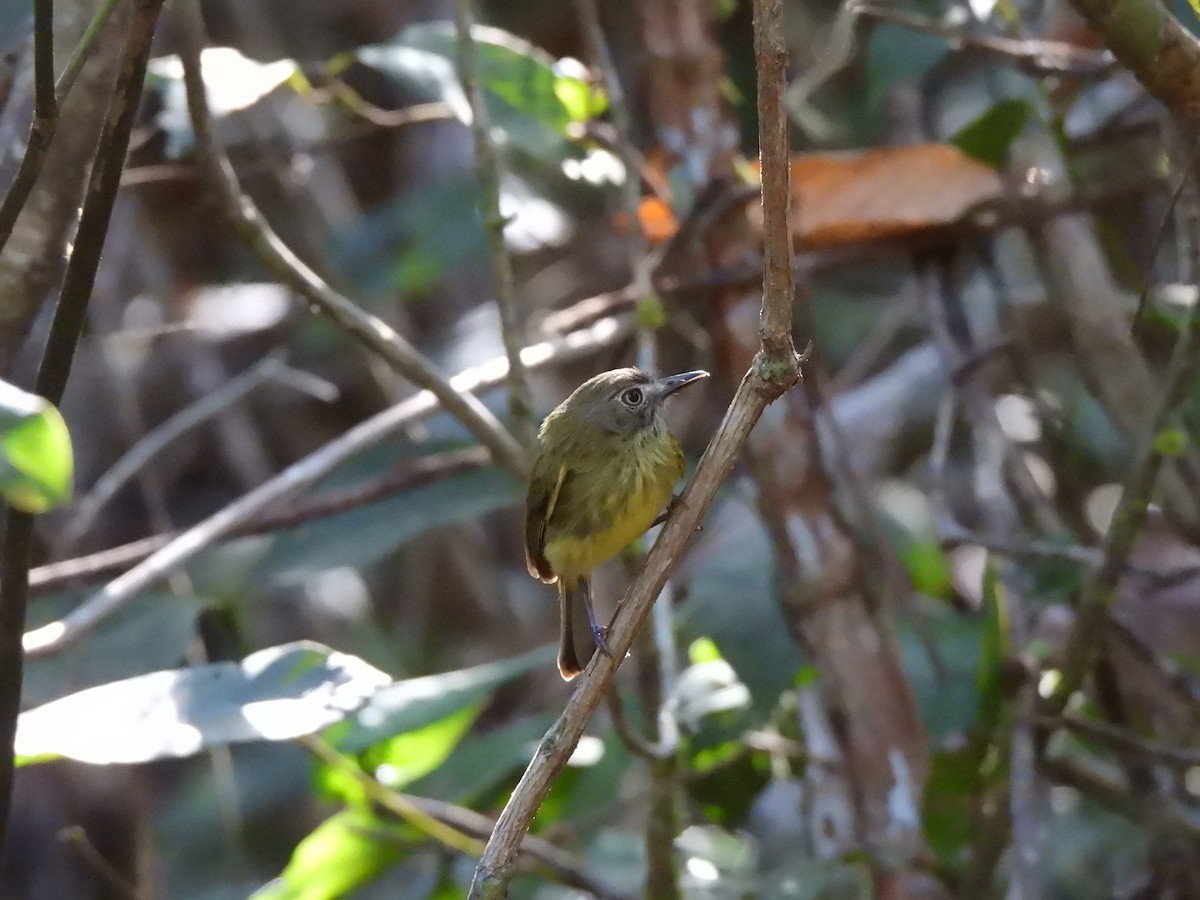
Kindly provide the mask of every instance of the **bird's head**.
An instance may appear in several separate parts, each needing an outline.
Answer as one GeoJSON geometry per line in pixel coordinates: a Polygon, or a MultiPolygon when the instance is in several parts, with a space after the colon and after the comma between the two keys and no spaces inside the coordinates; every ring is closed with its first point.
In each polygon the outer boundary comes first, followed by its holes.
{"type": "Polygon", "coordinates": [[[708,377],[708,372],[699,370],[661,377],[654,377],[636,368],[620,368],[600,373],[579,386],[562,405],[563,413],[608,433],[627,435],[649,428],[663,427],[662,411],[666,400],[681,388],[708,377]]]}

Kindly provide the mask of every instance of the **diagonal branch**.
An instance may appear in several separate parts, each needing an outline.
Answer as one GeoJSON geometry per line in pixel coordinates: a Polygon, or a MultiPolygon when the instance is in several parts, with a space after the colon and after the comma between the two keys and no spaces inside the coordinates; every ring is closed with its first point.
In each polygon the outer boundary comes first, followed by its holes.
{"type": "Polygon", "coordinates": [[[474,900],[505,897],[521,843],[541,803],[564,766],[642,626],[672,570],[765,407],[799,380],[799,361],[791,339],[793,283],[788,207],[790,200],[790,174],[783,92],[785,86],[786,52],[782,36],[782,0],[754,0],[760,118],[772,120],[761,125],[761,171],[767,251],[764,262],[764,291],[760,327],[761,351],[745,375],[711,443],[647,557],[643,569],[623,599],[608,635],[612,657],[596,653],[560,717],[544,738],[501,815],[477,867],[469,896],[474,900]]]}

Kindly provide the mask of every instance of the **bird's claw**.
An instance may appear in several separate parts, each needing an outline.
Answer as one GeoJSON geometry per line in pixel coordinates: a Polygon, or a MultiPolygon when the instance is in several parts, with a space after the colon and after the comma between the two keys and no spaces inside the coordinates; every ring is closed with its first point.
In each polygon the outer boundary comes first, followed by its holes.
{"type": "Polygon", "coordinates": [[[612,658],[612,653],[607,641],[606,636],[609,629],[605,626],[594,624],[591,628],[594,641],[597,648],[601,653],[607,657],[612,658]]]}

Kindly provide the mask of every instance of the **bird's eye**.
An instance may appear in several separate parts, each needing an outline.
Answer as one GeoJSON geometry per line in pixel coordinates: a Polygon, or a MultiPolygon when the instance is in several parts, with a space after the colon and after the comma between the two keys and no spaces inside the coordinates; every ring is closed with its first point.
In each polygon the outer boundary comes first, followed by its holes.
{"type": "Polygon", "coordinates": [[[625,390],[621,395],[622,402],[631,407],[635,407],[643,403],[644,395],[642,390],[636,387],[625,390]]]}

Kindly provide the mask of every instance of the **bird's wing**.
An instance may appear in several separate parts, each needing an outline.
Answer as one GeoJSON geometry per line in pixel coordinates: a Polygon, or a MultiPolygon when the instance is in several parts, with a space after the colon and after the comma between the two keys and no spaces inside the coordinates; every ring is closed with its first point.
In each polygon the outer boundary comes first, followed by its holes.
{"type": "Polygon", "coordinates": [[[554,583],[557,578],[544,554],[546,528],[556,506],[569,470],[565,465],[559,466],[557,472],[535,464],[527,496],[524,527],[526,562],[530,575],[547,583],[554,583]]]}

